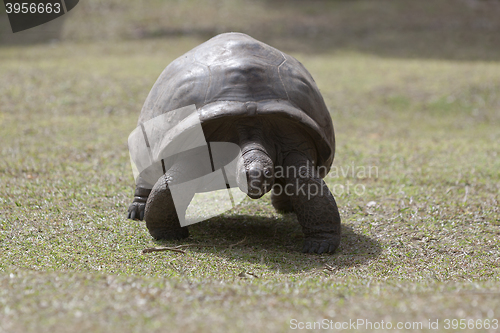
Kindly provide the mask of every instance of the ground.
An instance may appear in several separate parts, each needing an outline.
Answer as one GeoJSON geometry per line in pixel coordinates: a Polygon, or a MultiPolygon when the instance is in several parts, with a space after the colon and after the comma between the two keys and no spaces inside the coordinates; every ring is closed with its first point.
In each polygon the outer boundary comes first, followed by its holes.
{"type": "MultiPolygon", "coordinates": [[[[331,112],[337,139],[336,159],[326,182],[335,194],[343,221],[342,244],[334,255],[300,254],[303,237],[295,216],[275,214],[268,195],[259,201],[246,200],[235,210],[192,227],[190,239],[179,242],[154,242],[142,222],[126,220],[126,211],[133,194],[133,181],[127,148],[127,135],[134,129],[140,108],[159,73],[169,62],[206,39],[205,35],[176,36],[152,17],[139,36],[107,36],[112,42],[93,41],[68,23],[61,43],[0,47],[0,296],[0,332],[118,331],[227,332],[255,331],[286,332],[295,324],[318,321],[347,322],[361,319],[376,323],[422,323],[424,330],[437,320],[442,331],[448,320],[466,319],[466,325],[491,324],[500,319],[500,207],[500,131],[500,52],[491,43],[487,14],[481,20],[484,33],[471,48],[453,39],[447,45],[433,44],[432,32],[421,28],[441,12],[420,7],[429,13],[425,20],[393,21],[407,28],[389,35],[391,24],[382,25],[381,12],[373,19],[379,30],[367,32],[368,37],[335,47],[316,41],[315,48],[293,47],[293,38],[276,30],[269,38],[294,55],[311,71],[331,112]],[[183,244],[209,245],[184,247],[185,254],[173,251],[142,254],[142,249],[183,244]],[[403,32],[436,48],[430,51],[402,37],[403,32]],[[388,44],[379,46],[383,35],[388,44]]],[[[328,6],[363,14],[371,8],[368,1],[333,1],[328,6]]],[[[313,1],[304,16],[318,18],[318,32],[330,28],[323,20],[322,1],[313,1]]],[[[468,39],[467,19],[458,20],[452,37],[468,39]]],[[[265,5],[279,13],[279,2],[254,1],[249,13],[265,5]]],[[[498,6],[492,1],[468,1],[485,13],[484,5],[498,6]]],[[[446,34],[450,20],[442,19],[436,34],[446,34]]],[[[259,34],[258,29],[243,19],[240,28],[259,34]]],[[[83,8],[91,13],[100,3],[92,0],[83,8]]],[[[201,19],[195,32],[208,30],[201,19]]],[[[217,1],[231,15],[232,6],[217,1]]],[[[390,14],[397,9],[382,1],[390,14]]],[[[458,5],[454,13],[470,13],[458,5]]],[[[356,27],[346,31],[357,36],[356,27]]]]}

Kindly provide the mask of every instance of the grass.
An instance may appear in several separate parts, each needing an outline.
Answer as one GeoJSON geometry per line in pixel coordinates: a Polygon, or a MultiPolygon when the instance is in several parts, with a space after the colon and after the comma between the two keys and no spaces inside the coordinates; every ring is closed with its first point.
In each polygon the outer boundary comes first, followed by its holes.
{"type": "Polygon", "coordinates": [[[292,0],[214,0],[206,1],[194,0],[172,1],[150,0],[146,6],[139,2],[114,0],[104,2],[99,0],[88,0],[71,12],[61,33],[62,39],[75,40],[84,40],[128,38],[139,38],[189,35],[207,38],[219,33],[229,31],[242,31],[279,47],[307,53],[327,52],[331,50],[346,50],[392,57],[468,60],[500,60],[500,41],[499,28],[500,3],[495,0],[469,0],[465,1],[447,0],[425,1],[397,0],[363,0],[359,1],[331,0],[312,0],[308,1],[292,0]]]}
{"type": "Polygon", "coordinates": [[[68,41],[83,41],[158,38],[187,35],[205,39],[222,32],[241,31],[281,48],[309,54],[328,52],[332,50],[346,50],[388,57],[422,59],[485,60],[500,61],[500,20],[500,3],[496,0],[438,0],[434,1],[390,0],[359,0],[355,1],[337,0],[208,0],[151,0],[146,3],[127,0],[88,0],[82,2],[61,19],[55,20],[41,26],[12,35],[5,14],[0,13],[0,44],[30,43],[34,41],[60,39],[68,41]]]}
{"type": "MultiPolygon", "coordinates": [[[[191,227],[191,238],[183,242],[153,242],[143,223],[124,218],[133,193],[133,182],[125,140],[135,127],[140,108],[159,73],[172,60],[204,40],[195,36],[107,42],[83,41],[0,49],[0,332],[137,331],[200,332],[289,331],[291,318],[302,322],[328,320],[336,322],[363,319],[373,322],[422,322],[425,331],[430,320],[444,330],[446,319],[500,319],[500,243],[500,157],[500,64],[490,49],[482,59],[456,46],[457,56],[449,57],[445,47],[442,56],[410,57],[349,47],[304,52],[292,49],[293,54],[311,71],[332,113],[338,142],[334,168],[325,180],[335,193],[343,221],[343,243],[334,255],[301,254],[302,234],[294,216],[274,213],[268,195],[257,201],[246,200],[236,210],[191,227]],[[143,248],[191,243],[222,245],[188,248],[185,254],[170,252],[142,254],[143,248]],[[244,239],[243,243],[232,248],[228,246],[244,239]]],[[[315,8],[321,2],[313,2],[307,15],[319,15],[315,8]]],[[[340,1],[328,6],[348,6],[340,1]]],[[[361,0],[354,5],[371,7],[361,0]]],[[[401,47],[412,49],[408,42],[401,47]]]]}

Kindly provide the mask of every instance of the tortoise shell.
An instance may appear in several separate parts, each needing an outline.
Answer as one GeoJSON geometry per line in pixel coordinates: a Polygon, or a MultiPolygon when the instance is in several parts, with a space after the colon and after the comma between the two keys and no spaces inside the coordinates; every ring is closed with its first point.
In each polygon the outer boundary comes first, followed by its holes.
{"type": "Polygon", "coordinates": [[[323,166],[329,169],[333,161],[335,150],[334,130],[330,114],[325,104],[322,96],[311,75],[297,59],[242,33],[224,33],[213,38],[189,51],[169,64],[161,74],[151,90],[142,109],[139,121],[139,125],[160,115],[168,116],[170,111],[192,105],[196,106],[191,114],[181,113],[183,119],[179,119],[179,113],[172,112],[172,119],[167,120],[172,124],[177,124],[170,129],[169,141],[177,135],[201,122],[205,136],[212,131],[216,131],[221,121],[226,121],[231,117],[279,117],[299,124],[314,140],[317,150],[316,166],[323,166]]]}

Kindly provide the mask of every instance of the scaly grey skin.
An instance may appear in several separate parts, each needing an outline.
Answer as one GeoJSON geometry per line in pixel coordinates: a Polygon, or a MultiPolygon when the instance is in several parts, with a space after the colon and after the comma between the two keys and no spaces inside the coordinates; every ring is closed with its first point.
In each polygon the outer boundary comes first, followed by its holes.
{"type": "Polygon", "coordinates": [[[250,121],[253,125],[243,124],[237,124],[238,144],[242,155],[237,164],[237,182],[240,189],[244,192],[246,191],[249,197],[253,199],[257,199],[261,197],[271,189],[274,182],[274,165],[276,161],[276,155],[274,146],[267,144],[262,129],[263,124],[259,120],[255,119],[250,121]]]}
{"type": "MultiPolygon", "coordinates": [[[[336,203],[327,186],[314,169],[314,143],[305,135],[298,135],[288,139],[282,131],[274,131],[272,135],[266,135],[263,129],[272,125],[258,120],[250,121],[246,120],[236,125],[238,142],[243,155],[237,164],[237,180],[240,188],[247,188],[249,197],[256,200],[272,189],[272,204],[278,212],[295,212],[305,235],[303,252],[314,253],[333,253],[340,243],[340,217],[336,203]],[[287,170],[290,172],[282,172],[275,177],[275,169],[287,170]]],[[[181,227],[179,221],[168,185],[182,182],[183,174],[189,174],[192,163],[184,165],[180,162],[159,179],[150,192],[137,186],[134,201],[130,206],[128,217],[140,219],[145,218],[148,229],[155,239],[181,239],[189,236],[188,227],[181,227]]]]}

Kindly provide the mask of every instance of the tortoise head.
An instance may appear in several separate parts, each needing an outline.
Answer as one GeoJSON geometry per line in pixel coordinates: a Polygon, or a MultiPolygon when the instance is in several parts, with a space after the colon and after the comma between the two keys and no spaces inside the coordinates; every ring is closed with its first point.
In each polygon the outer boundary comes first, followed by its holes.
{"type": "Polygon", "coordinates": [[[242,147],[242,154],[237,163],[237,182],[240,189],[253,199],[257,199],[261,197],[271,189],[274,182],[274,164],[269,152],[262,145],[255,143],[247,144],[242,147]]]}

